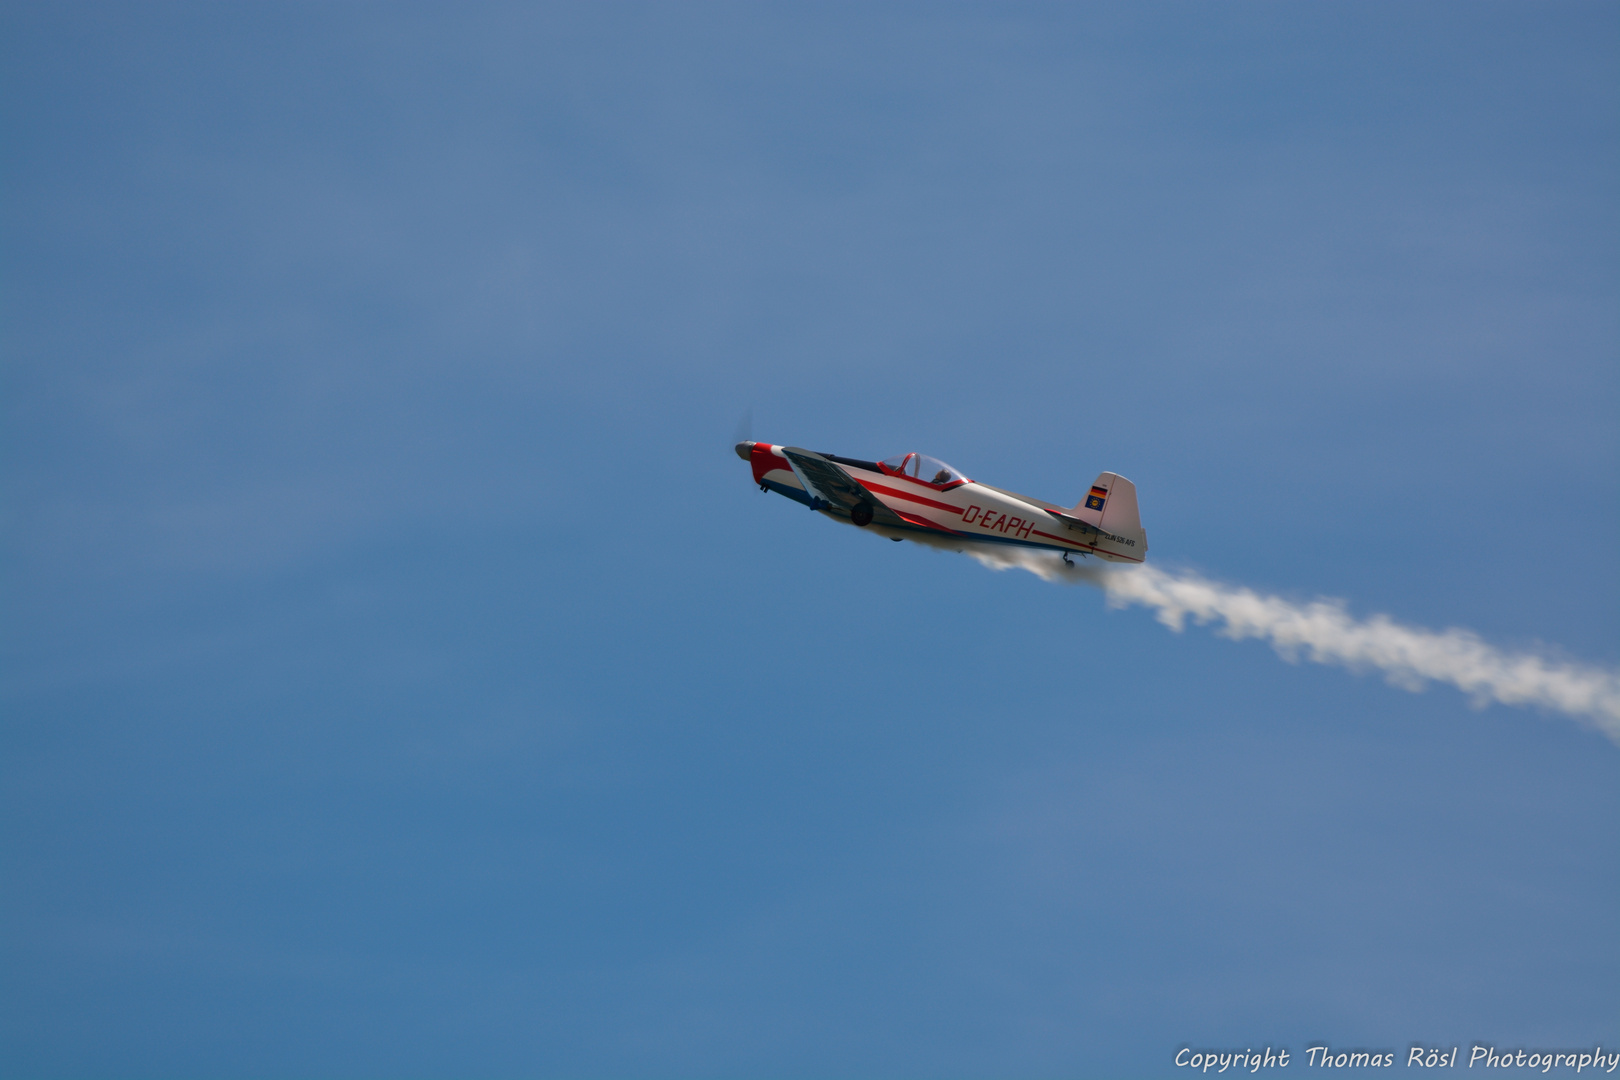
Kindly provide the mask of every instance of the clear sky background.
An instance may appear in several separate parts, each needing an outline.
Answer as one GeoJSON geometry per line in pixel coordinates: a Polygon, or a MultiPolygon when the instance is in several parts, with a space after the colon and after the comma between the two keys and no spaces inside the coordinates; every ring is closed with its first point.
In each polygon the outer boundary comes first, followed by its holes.
{"type": "Polygon", "coordinates": [[[1421,693],[1104,606],[1102,595],[841,527],[754,487],[729,446],[749,409],[754,437],[866,458],[920,449],[994,484],[1072,504],[1103,468],[1136,481],[1155,563],[1576,659],[1620,667],[1620,6],[1343,4],[606,6],[5,5],[0,33],[4,542],[0,1071],[12,1076],[1171,1076],[1178,1047],[1620,1046],[1620,748],[1565,717],[1421,693]]]}

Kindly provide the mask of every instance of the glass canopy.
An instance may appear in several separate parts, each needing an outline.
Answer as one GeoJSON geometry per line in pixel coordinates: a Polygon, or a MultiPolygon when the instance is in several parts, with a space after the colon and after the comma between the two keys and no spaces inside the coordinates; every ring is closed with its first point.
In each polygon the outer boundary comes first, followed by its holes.
{"type": "Polygon", "coordinates": [[[880,463],[886,473],[918,480],[937,487],[944,487],[964,482],[967,478],[949,465],[933,457],[915,453],[908,453],[886,459],[880,463]]]}

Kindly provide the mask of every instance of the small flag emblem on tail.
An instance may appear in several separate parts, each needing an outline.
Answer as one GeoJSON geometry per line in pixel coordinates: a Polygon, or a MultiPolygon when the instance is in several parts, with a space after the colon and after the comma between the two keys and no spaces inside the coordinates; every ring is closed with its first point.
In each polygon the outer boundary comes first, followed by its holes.
{"type": "Polygon", "coordinates": [[[1105,488],[1098,486],[1093,486],[1085,502],[1086,509],[1102,511],[1108,492],[1105,488]]]}

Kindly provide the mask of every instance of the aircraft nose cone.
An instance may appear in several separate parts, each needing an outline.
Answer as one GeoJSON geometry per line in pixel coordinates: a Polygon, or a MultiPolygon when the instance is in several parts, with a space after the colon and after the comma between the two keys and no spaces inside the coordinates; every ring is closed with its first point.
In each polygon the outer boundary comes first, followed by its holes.
{"type": "Polygon", "coordinates": [[[756,443],[750,441],[743,441],[736,444],[734,449],[740,459],[746,461],[751,460],[751,452],[756,443]]]}

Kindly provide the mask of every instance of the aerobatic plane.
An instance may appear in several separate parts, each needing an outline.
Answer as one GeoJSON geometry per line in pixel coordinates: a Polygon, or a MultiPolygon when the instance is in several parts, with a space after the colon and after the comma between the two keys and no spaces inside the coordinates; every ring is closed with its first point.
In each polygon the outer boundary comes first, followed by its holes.
{"type": "Polygon", "coordinates": [[[1148,540],[1140,523],[1135,485],[1113,472],[1101,472],[1080,504],[1070,508],[973,481],[940,460],[912,452],[880,461],[869,461],[746,440],[735,445],[737,455],[751,465],[754,480],[763,492],[774,491],[838,521],[869,529],[893,540],[970,541],[1017,545],[1059,551],[1066,563],[1074,553],[1119,562],[1144,563],[1148,540]]]}

